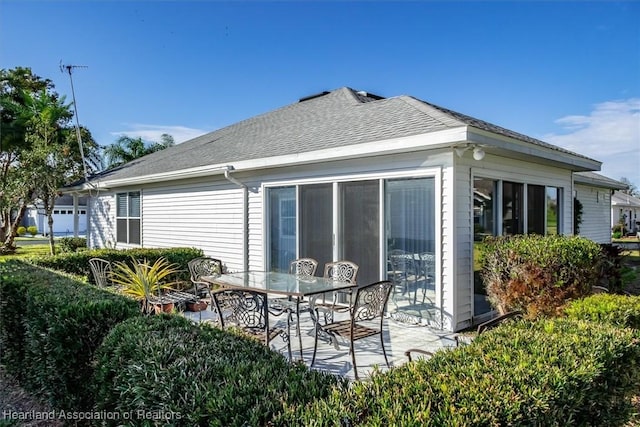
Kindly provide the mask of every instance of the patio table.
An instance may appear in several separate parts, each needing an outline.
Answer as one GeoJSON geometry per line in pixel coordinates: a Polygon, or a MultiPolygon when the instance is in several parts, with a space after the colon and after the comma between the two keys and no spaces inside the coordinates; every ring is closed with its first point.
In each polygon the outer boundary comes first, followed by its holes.
{"type": "MultiPolygon", "coordinates": [[[[256,271],[247,271],[213,276],[202,276],[200,279],[229,289],[245,289],[290,297],[295,303],[295,314],[299,316],[299,304],[304,297],[341,290],[346,290],[356,287],[356,284],[314,276],[301,276],[287,273],[256,271]]],[[[295,328],[299,338],[300,358],[303,359],[302,341],[299,317],[295,328]]],[[[293,310],[287,309],[291,315],[293,310]]]]}

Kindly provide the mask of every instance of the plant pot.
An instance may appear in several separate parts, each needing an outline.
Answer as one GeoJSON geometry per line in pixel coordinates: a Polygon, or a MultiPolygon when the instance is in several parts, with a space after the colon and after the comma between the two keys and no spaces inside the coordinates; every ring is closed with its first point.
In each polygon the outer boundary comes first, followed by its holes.
{"type": "Polygon", "coordinates": [[[172,302],[169,302],[165,303],[158,303],[154,304],[154,310],[156,314],[167,313],[171,313],[174,309],[174,303],[172,302]]]}
{"type": "Polygon", "coordinates": [[[195,302],[187,302],[187,309],[188,311],[197,312],[201,311],[206,310],[208,306],[208,302],[206,301],[199,301],[195,302]]]}

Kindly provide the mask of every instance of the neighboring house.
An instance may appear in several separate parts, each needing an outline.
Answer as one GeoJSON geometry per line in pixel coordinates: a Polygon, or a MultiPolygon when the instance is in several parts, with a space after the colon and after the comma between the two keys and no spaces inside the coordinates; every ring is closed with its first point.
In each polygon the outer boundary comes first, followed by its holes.
{"type": "Polygon", "coordinates": [[[640,198],[635,197],[621,192],[622,191],[617,191],[612,195],[611,208],[611,227],[616,224],[623,223],[628,234],[639,235],[640,229],[640,198]]]}
{"type": "MultiPolygon", "coordinates": [[[[78,234],[85,234],[87,229],[87,213],[86,197],[78,197],[76,206],[74,208],[74,197],[70,195],[64,195],[57,198],[55,204],[52,216],[54,223],[53,222],[54,235],[69,236],[74,236],[76,229],[78,234]],[[77,228],[75,222],[75,221],[77,221],[77,228]]],[[[41,203],[37,203],[28,207],[23,220],[24,227],[32,226],[36,226],[39,234],[45,234],[49,233],[48,218],[41,203]]]]}
{"type": "Polygon", "coordinates": [[[593,172],[579,172],[574,174],[574,198],[580,201],[582,208],[582,215],[578,234],[599,243],[611,243],[611,217],[613,199],[612,194],[615,190],[626,188],[625,184],[593,172]]]}
{"type": "Polygon", "coordinates": [[[474,244],[481,236],[520,233],[572,233],[574,172],[599,170],[602,163],[579,154],[409,96],[386,98],[345,88],[304,98],[291,105],[251,118],[144,157],[64,189],[69,193],[89,195],[88,246],[145,247],[196,246],[207,255],[222,259],[229,270],[283,270],[294,257],[312,257],[323,263],[346,258],[359,264],[358,283],[365,284],[389,277],[389,254],[394,250],[423,255],[426,278],[395,289],[387,308],[395,318],[455,331],[485,319],[491,313],[480,283],[474,284],[474,244]]]}

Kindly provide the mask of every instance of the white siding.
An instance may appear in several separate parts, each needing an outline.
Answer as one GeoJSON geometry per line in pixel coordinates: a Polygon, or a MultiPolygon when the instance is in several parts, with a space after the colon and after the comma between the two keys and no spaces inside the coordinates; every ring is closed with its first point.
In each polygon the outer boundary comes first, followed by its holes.
{"type": "Polygon", "coordinates": [[[243,227],[243,209],[244,197],[242,188],[219,177],[206,182],[198,181],[185,182],[167,187],[147,187],[142,190],[142,241],[144,247],[196,247],[202,249],[206,255],[221,259],[227,268],[232,271],[239,271],[243,269],[244,252],[243,227]]]}
{"type": "Polygon", "coordinates": [[[610,217],[611,211],[611,190],[599,187],[589,186],[581,184],[575,184],[576,198],[583,204],[582,221],[579,228],[579,235],[592,240],[598,243],[611,243],[611,221],[610,217]]]}
{"type": "Polygon", "coordinates": [[[264,222],[263,195],[262,188],[256,182],[252,182],[249,186],[253,189],[249,194],[249,221],[248,219],[249,235],[248,242],[249,246],[248,250],[249,254],[249,269],[254,270],[263,271],[267,269],[265,263],[265,256],[264,243],[266,240],[264,236],[264,222]]]}
{"type": "Polygon", "coordinates": [[[94,197],[88,198],[88,213],[89,217],[88,221],[87,244],[89,248],[96,248],[113,247],[115,244],[115,197],[113,193],[103,193],[94,197]]]}

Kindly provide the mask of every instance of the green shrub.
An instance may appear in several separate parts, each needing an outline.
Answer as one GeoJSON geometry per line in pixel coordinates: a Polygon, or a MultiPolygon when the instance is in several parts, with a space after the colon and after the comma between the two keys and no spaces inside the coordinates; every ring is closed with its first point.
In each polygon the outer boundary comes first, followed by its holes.
{"type": "Polygon", "coordinates": [[[347,390],[335,390],[328,398],[319,400],[302,407],[289,407],[286,413],[276,419],[273,425],[338,426],[387,426],[392,425],[415,426],[508,426],[623,425],[630,415],[630,398],[637,392],[640,356],[640,336],[637,331],[589,322],[564,319],[548,319],[534,322],[511,322],[478,336],[471,344],[454,349],[440,351],[432,358],[408,363],[384,373],[374,374],[369,382],[357,382],[347,390]]]}
{"type": "MultiPolygon", "coordinates": [[[[96,410],[137,415],[141,411],[168,415],[167,424],[190,426],[201,425],[232,426],[263,426],[287,406],[300,405],[328,395],[333,388],[345,384],[331,375],[309,370],[303,363],[291,364],[281,355],[254,340],[204,325],[196,325],[181,317],[161,315],[129,320],[118,325],[105,340],[98,353],[95,381],[96,410]]],[[[121,420],[107,421],[107,425],[119,425],[121,420]]],[[[134,421],[132,425],[142,425],[142,420],[134,421]]]]}
{"type": "Polygon", "coordinates": [[[615,239],[620,239],[622,236],[622,232],[618,231],[614,231],[616,232],[613,232],[612,237],[615,239]]]}
{"type": "Polygon", "coordinates": [[[486,287],[489,301],[501,313],[518,310],[526,313],[527,317],[533,318],[542,315],[557,315],[567,301],[590,294],[592,286],[598,285],[603,259],[603,255],[598,244],[590,240],[575,236],[557,236],[522,235],[494,237],[485,239],[481,259],[482,267],[481,276],[486,287]]]}
{"type": "Polygon", "coordinates": [[[16,232],[18,236],[22,236],[25,235],[27,231],[26,227],[22,226],[19,226],[16,231],[16,232]]]}
{"type": "Polygon", "coordinates": [[[38,231],[36,226],[29,226],[28,228],[27,226],[27,231],[32,237],[36,235],[38,231]]]}
{"type": "Polygon", "coordinates": [[[161,258],[165,258],[169,263],[178,265],[180,270],[175,277],[171,277],[170,280],[188,282],[190,281],[190,275],[188,269],[188,261],[194,258],[203,256],[203,250],[194,248],[138,248],[134,249],[121,250],[111,249],[98,249],[61,254],[53,256],[36,257],[29,260],[37,265],[81,276],[86,276],[92,284],[93,280],[89,265],[89,259],[96,257],[105,259],[113,263],[120,262],[129,262],[133,259],[141,260],[145,259],[152,263],[161,258]]]}
{"type": "Polygon", "coordinates": [[[0,354],[0,360],[9,372],[15,375],[25,388],[46,400],[55,408],[67,410],[79,410],[92,407],[93,403],[90,391],[90,382],[93,375],[93,356],[103,338],[114,325],[130,317],[141,316],[136,301],[73,280],[68,277],[18,261],[9,261],[0,265],[0,299],[2,306],[0,312],[0,339],[3,350],[0,354]]]}
{"type": "Polygon", "coordinates": [[[67,253],[75,252],[79,249],[87,247],[87,242],[86,238],[78,237],[66,237],[57,240],[57,242],[61,248],[62,252],[67,253]]]}
{"type": "Polygon", "coordinates": [[[606,323],[621,327],[628,327],[636,329],[640,329],[640,296],[633,296],[619,295],[602,293],[593,295],[579,300],[572,301],[565,309],[565,313],[569,318],[585,320],[589,320],[601,323],[606,323]]]}

